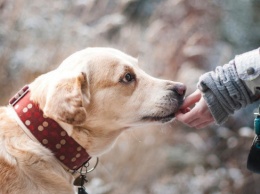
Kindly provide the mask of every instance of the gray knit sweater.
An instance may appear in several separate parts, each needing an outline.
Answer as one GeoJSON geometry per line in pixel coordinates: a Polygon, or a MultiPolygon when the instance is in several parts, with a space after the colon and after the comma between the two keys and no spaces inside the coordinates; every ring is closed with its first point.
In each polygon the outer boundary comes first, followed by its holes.
{"type": "Polygon", "coordinates": [[[247,83],[251,84],[255,84],[253,88],[259,88],[256,86],[260,86],[260,83],[254,83],[254,80],[259,76],[260,72],[260,60],[259,49],[255,50],[238,56],[233,60],[223,66],[219,66],[213,71],[207,73],[201,76],[198,84],[198,88],[202,91],[204,98],[217,124],[221,124],[225,122],[230,114],[232,114],[237,110],[248,105],[253,102],[258,98],[256,92],[251,90],[247,83]]]}

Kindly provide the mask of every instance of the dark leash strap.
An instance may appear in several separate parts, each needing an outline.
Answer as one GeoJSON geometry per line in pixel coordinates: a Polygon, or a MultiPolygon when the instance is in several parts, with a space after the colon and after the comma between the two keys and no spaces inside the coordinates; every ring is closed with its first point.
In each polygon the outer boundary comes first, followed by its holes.
{"type": "Polygon", "coordinates": [[[256,117],[254,121],[254,128],[256,135],[253,141],[248,157],[247,164],[247,168],[251,171],[255,173],[260,173],[260,107],[259,105],[258,113],[254,113],[256,114],[256,117]]]}

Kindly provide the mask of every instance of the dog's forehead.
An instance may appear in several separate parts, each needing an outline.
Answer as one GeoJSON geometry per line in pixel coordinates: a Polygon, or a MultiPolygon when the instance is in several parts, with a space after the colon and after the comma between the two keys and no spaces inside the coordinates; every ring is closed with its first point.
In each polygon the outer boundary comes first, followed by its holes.
{"type": "Polygon", "coordinates": [[[124,71],[128,68],[132,68],[133,70],[137,65],[138,67],[138,60],[135,58],[120,51],[113,49],[98,49],[94,51],[87,56],[85,57],[89,58],[90,64],[90,69],[88,70],[94,69],[95,71],[100,68],[106,71],[112,72],[113,71],[124,71]]]}
{"type": "Polygon", "coordinates": [[[97,51],[96,55],[103,59],[104,60],[111,64],[125,65],[134,66],[138,64],[137,59],[127,54],[115,49],[104,49],[106,50],[97,51]]]}
{"type": "Polygon", "coordinates": [[[93,68],[94,69],[99,68],[106,69],[114,67],[112,68],[117,68],[117,69],[122,67],[127,66],[133,67],[138,65],[138,60],[135,58],[125,53],[115,49],[109,48],[102,48],[96,47],[98,48],[88,48],[77,52],[73,54],[63,61],[59,68],[60,69],[74,70],[79,69],[79,71],[83,69],[82,68],[88,71],[93,68]]]}

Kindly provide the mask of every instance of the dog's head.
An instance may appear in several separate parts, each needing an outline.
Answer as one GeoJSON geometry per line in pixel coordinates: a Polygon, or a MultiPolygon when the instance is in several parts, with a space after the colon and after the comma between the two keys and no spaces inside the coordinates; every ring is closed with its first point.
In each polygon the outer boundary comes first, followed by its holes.
{"type": "Polygon", "coordinates": [[[185,92],[185,86],[180,83],[155,78],[150,76],[138,67],[138,60],[118,50],[107,48],[88,48],[72,55],[65,60],[57,69],[38,78],[32,85],[32,98],[39,104],[45,115],[56,120],[56,121],[66,123],[73,126],[78,129],[87,129],[92,136],[104,136],[114,134],[118,135],[118,131],[139,125],[150,123],[163,123],[172,120],[183,100],[185,92]]]}

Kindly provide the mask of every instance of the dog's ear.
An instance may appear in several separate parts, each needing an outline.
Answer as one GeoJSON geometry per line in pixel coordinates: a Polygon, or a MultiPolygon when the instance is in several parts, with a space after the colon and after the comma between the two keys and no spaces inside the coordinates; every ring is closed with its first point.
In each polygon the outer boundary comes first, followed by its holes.
{"type": "Polygon", "coordinates": [[[89,101],[90,96],[87,78],[85,73],[81,73],[78,75],[69,77],[61,79],[50,88],[52,88],[47,94],[46,103],[43,110],[45,115],[52,118],[59,120],[72,125],[79,125],[83,124],[86,119],[86,112],[85,108],[89,101]]]}

